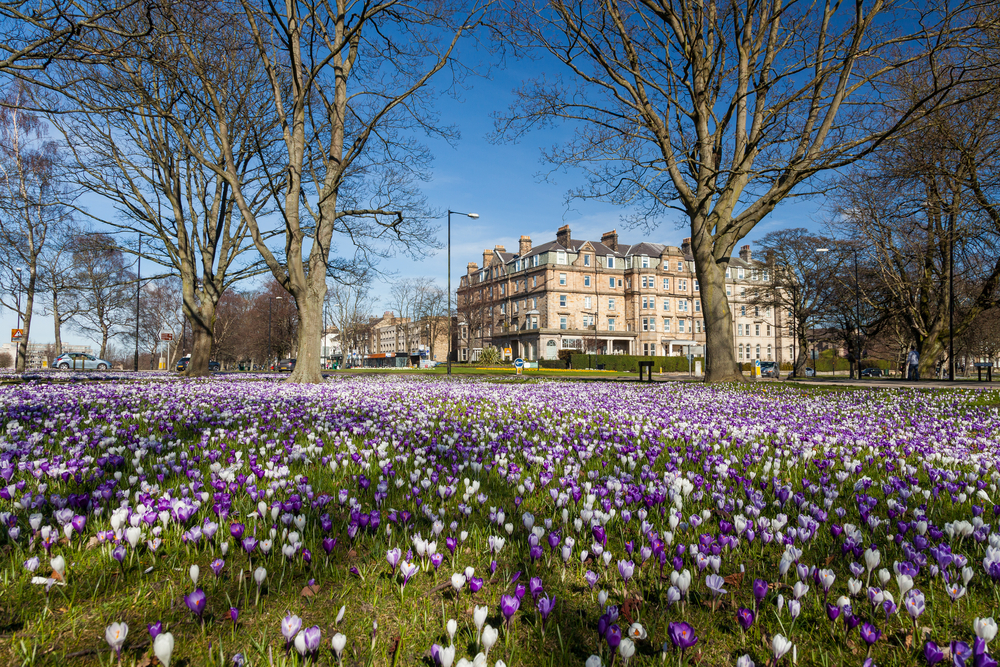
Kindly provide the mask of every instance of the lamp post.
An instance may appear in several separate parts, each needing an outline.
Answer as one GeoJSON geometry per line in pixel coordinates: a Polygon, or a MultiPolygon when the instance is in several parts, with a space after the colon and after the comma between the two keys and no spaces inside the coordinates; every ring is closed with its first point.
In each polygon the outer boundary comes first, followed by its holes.
{"type": "Polygon", "coordinates": [[[275,297],[268,296],[269,309],[268,330],[268,357],[266,363],[269,367],[269,362],[272,354],[271,335],[271,326],[272,316],[271,318],[273,300],[277,299],[280,300],[284,297],[279,296],[275,297]]]}
{"type": "Polygon", "coordinates": [[[474,213],[462,213],[453,211],[449,209],[447,213],[448,215],[447,230],[447,280],[448,302],[448,340],[447,373],[450,377],[452,373],[452,334],[453,330],[452,319],[452,301],[451,278],[451,218],[452,214],[459,215],[463,215],[472,219],[478,219],[480,214],[474,213]]]}
{"type": "Polygon", "coordinates": [[[949,232],[949,342],[949,362],[948,374],[950,383],[955,380],[954,332],[954,234],[955,216],[950,214],[951,222],[949,232]]]}
{"type": "MultiPolygon", "coordinates": [[[[857,371],[857,379],[860,379],[861,341],[860,299],[860,291],[857,248],[852,245],[848,246],[853,253],[854,265],[855,289],[855,322],[856,326],[855,343],[855,352],[857,356],[855,360],[855,367],[857,371]]],[[[829,248],[818,248],[815,252],[829,252],[829,248]]],[[[852,377],[854,370],[852,367],[852,377]]]]}
{"type": "Polygon", "coordinates": [[[141,232],[138,237],[137,273],[136,304],[135,346],[134,357],[134,371],[137,372],[139,365],[139,328],[140,306],[141,270],[141,232]]]}
{"type": "Polygon", "coordinates": [[[21,329],[21,310],[20,299],[23,282],[22,273],[25,267],[17,267],[16,269],[18,277],[18,289],[16,303],[17,329],[21,329]]]}

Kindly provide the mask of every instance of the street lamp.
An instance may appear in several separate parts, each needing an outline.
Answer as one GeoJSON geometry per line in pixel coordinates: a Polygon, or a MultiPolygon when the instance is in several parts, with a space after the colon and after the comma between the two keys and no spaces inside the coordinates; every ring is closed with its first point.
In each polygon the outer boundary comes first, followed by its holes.
{"type": "Polygon", "coordinates": [[[271,335],[271,316],[273,300],[277,299],[280,300],[284,297],[279,296],[273,297],[269,297],[269,308],[268,331],[268,362],[270,359],[272,354],[271,335]]]}
{"type": "Polygon", "coordinates": [[[20,299],[23,282],[22,273],[25,267],[17,267],[16,269],[18,277],[18,289],[16,302],[17,318],[17,329],[21,329],[21,312],[20,299]]]}
{"type": "Polygon", "coordinates": [[[139,367],[139,329],[140,307],[141,270],[141,232],[138,237],[137,272],[136,307],[135,341],[134,362],[134,371],[137,372],[139,367]]]}
{"type": "Polygon", "coordinates": [[[451,278],[451,218],[452,214],[459,215],[463,215],[472,219],[478,219],[480,214],[474,213],[462,213],[453,211],[448,209],[447,238],[447,265],[448,263],[447,276],[448,306],[448,340],[447,373],[450,377],[452,373],[452,301],[451,278]]]}
{"type": "MultiPolygon", "coordinates": [[[[858,257],[857,248],[852,245],[848,248],[853,252],[855,285],[856,327],[855,353],[857,356],[855,363],[857,371],[857,379],[860,379],[861,341],[860,299],[860,287],[858,273],[858,257]]],[[[829,252],[829,248],[819,248],[815,251],[823,253],[829,252]]]]}

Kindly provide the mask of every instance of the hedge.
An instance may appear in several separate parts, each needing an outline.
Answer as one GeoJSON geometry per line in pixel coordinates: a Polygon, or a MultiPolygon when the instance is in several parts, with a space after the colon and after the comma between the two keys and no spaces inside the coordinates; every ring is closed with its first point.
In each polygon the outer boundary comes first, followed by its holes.
{"type": "MultiPolygon", "coordinates": [[[[628,372],[638,372],[638,361],[652,361],[654,372],[688,372],[688,366],[686,356],[645,356],[623,355],[603,355],[573,354],[572,359],[572,368],[577,369],[596,368],[602,364],[605,370],[628,372]]],[[[694,361],[702,361],[702,357],[696,357],[694,361]]]]}

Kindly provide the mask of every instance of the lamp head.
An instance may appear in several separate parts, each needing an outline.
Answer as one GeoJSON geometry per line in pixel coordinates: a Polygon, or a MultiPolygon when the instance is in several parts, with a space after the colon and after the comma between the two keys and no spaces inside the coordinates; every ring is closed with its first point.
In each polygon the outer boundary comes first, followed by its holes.
{"type": "Polygon", "coordinates": [[[829,248],[817,248],[816,251],[822,253],[829,252],[829,248]]]}
{"type": "Polygon", "coordinates": [[[474,219],[478,219],[480,217],[478,213],[470,213],[466,215],[468,216],[467,217],[474,219]]]}

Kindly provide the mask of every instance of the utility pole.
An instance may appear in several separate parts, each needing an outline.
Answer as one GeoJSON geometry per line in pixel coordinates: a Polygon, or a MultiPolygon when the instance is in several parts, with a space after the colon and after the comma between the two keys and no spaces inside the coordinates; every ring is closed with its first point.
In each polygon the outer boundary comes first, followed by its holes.
{"type": "Polygon", "coordinates": [[[141,232],[138,238],[137,276],[136,301],[135,345],[134,360],[134,371],[138,372],[139,366],[139,328],[140,306],[141,270],[141,232]]]}

